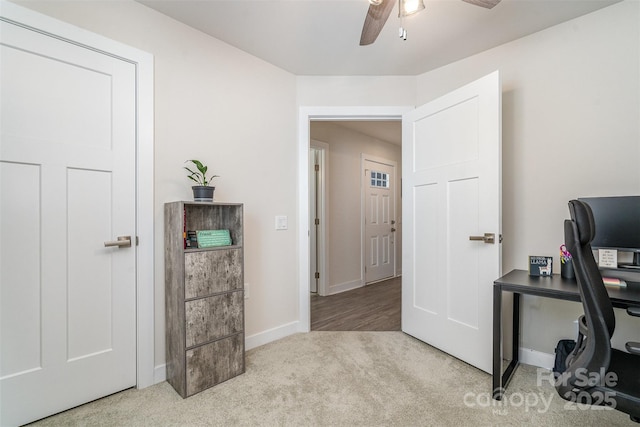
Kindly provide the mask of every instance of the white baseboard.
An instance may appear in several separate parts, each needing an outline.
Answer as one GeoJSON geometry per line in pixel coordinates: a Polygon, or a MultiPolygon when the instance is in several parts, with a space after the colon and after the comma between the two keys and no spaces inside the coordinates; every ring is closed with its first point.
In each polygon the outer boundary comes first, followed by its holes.
{"type": "Polygon", "coordinates": [[[157,384],[162,382],[166,380],[166,364],[161,364],[163,365],[159,365],[155,366],[154,371],[154,384],[157,384]]]}
{"type": "Polygon", "coordinates": [[[555,354],[551,354],[545,353],[531,349],[524,348],[520,348],[519,353],[519,362],[525,364],[530,365],[547,369],[552,370],[555,362],[555,354]]]}
{"type": "Polygon", "coordinates": [[[359,288],[365,286],[362,280],[359,279],[354,281],[346,282],[329,286],[328,293],[327,295],[332,295],[359,288]]]}
{"type": "Polygon", "coordinates": [[[251,336],[245,337],[245,350],[249,350],[271,342],[299,332],[299,321],[296,321],[274,328],[267,330],[251,336]]]}

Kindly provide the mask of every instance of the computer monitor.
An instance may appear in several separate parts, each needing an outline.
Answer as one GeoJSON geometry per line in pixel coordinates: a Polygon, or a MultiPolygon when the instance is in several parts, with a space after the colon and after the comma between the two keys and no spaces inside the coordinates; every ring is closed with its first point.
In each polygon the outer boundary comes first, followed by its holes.
{"type": "Polygon", "coordinates": [[[629,268],[640,269],[640,196],[620,196],[618,197],[588,197],[578,199],[589,204],[593,212],[596,230],[595,237],[591,243],[592,249],[615,249],[621,251],[633,252],[633,262],[629,264],[619,264],[619,268],[629,268]]]}

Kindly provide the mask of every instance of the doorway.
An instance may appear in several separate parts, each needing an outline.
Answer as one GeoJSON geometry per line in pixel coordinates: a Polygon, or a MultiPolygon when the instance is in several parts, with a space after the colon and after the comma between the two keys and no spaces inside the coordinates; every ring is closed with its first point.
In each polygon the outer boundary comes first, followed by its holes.
{"type": "MultiPolygon", "coordinates": [[[[309,162],[310,128],[312,120],[338,121],[343,120],[401,120],[403,114],[413,109],[411,106],[364,107],[300,107],[299,111],[298,136],[298,198],[299,202],[298,213],[298,218],[309,218],[309,162]]],[[[310,332],[310,283],[309,279],[310,265],[310,230],[308,221],[298,221],[298,247],[299,251],[298,274],[300,286],[299,291],[299,311],[300,315],[297,329],[301,332],[310,332]]]]}
{"type": "MultiPolygon", "coordinates": [[[[317,302],[331,296],[334,300],[339,294],[343,298],[368,284],[395,277],[395,248],[391,228],[397,210],[395,194],[400,191],[395,172],[396,166],[401,161],[401,121],[364,121],[354,122],[349,120],[331,121],[312,121],[310,135],[311,139],[309,171],[310,216],[309,220],[310,242],[310,291],[315,290],[314,285],[318,278],[316,272],[323,270],[319,277],[320,281],[324,279],[325,289],[319,284],[317,294],[311,293],[312,307],[318,307],[317,302]],[[364,171],[368,176],[372,165],[376,172],[385,170],[385,179],[373,182],[384,184],[384,188],[371,187],[369,178],[363,176],[364,171]],[[365,224],[379,221],[384,223],[380,225],[389,229],[384,232],[376,229],[376,235],[365,239],[365,224]],[[375,209],[375,218],[370,214],[372,199],[364,196],[371,190],[381,195],[375,200],[380,202],[379,209],[375,209]],[[324,251],[316,250],[317,242],[326,236],[324,251]],[[324,217],[316,213],[316,207],[324,206],[326,210],[324,217]],[[371,241],[381,242],[373,252],[369,250],[371,241]],[[324,189],[325,199],[314,196],[321,193],[320,188],[324,189]],[[378,129],[383,129],[382,137],[376,137],[378,129]],[[371,267],[381,266],[377,274],[371,267]],[[327,142],[323,144],[317,143],[320,139],[327,142]],[[372,262],[373,256],[381,261],[372,262]],[[320,153],[324,158],[324,163],[319,157],[320,153]]],[[[374,298],[373,294],[359,299],[358,305],[374,298]]],[[[357,311],[354,303],[348,310],[352,315],[357,311]]],[[[366,314],[367,307],[362,307],[362,312],[366,314]]],[[[317,321],[317,312],[313,317],[317,321]]]]}

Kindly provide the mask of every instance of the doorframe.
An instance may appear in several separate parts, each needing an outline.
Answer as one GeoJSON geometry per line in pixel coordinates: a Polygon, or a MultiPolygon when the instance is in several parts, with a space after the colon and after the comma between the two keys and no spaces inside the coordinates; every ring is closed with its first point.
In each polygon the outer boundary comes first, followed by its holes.
{"type": "Polygon", "coordinates": [[[134,65],[136,72],[136,233],[138,240],[136,250],[136,372],[136,388],[144,388],[155,384],[154,369],[155,358],[154,301],[154,179],[153,173],[154,165],[154,92],[153,55],[35,11],[6,1],[2,1],[0,15],[0,19],[64,41],[126,61],[134,65]]]}
{"type": "Polygon", "coordinates": [[[367,121],[390,120],[402,120],[403,114],[416,108],[413,106],[362,106],[340,107],[314,106],[299,107],[298,120],[298,245],[297,251],[298,257],[299,308],[298,332],[310,332],[310,287],[308,278],[310,274],[310,230],[308,221],[309,215],[309,170],[310,124],[311,120],[318,121],[337,121],[360,120],[367,121]]]}
{"type": "MultiPolygon", "coordinates": [[[[399,188],[397,184],[399,180],[397,177],[397,162],[382,157],[361,153],[361,217],[361,275],[364,287],[367,285],[365,268],[366,262],[366,199],[366,191],[368,182],[365,178],[364,174],[366,161],[387,165],[393,168],[393,176],[392,187],[393,195],[391,208],[393,209],[392,218],[397,224],[396,212],[397,214],[397,196],[399,188]]],[[[397,246],[394,234],[393,251],[393,274],[391,278],[397,277],[397,246]]],[[[388,280],[389,278],[378,280],[379,281],[388,280]]],[[[378,281],[373,280],[372,284],[378,281]]]]}
{"type": "MultiPolygon", "coordinates": [[[[317,294],[321,296],[327,295],[327,268],[328,256],[327,233],[329,222],[328,213],[329,211],[327,194],[328,182],[328,177],[327,173],[329,165],[328,155],[329,151],[329,144],[318,140],[310,140],[310,147],[320,151],[319,180],[317,194],[316,193],[317,204],[316,208],[320,213],[320,218],[319,222],[320,232],[317,236],[316,246],[317,268],[319,275],[317,286],[317,294]]],[[[312,228],[311,211],[309,215],[310,228],[312,228]]],[[[311,189],[311,180],[309,186],[311,189]]]]}

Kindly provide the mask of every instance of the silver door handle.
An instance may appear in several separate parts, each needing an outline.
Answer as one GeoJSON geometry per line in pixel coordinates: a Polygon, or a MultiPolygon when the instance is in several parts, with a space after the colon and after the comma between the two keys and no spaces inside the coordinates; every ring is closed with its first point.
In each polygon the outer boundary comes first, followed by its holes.
{"type": "Polygon", "coordinates": [[[118,236],[116,241],[110,241],[104,242],[104,246],[107,247],[115,247],[113,246],[122,247],[131,247],[131,236],[118,236]]]}
{"type": "Polygon", "coordinates": [[[469,240],[474,241],[482,241],[485,243],[494,244],[495,242],[495,234],[493,233],[484,233],[484,236],[469,236],[469,240]]]}

